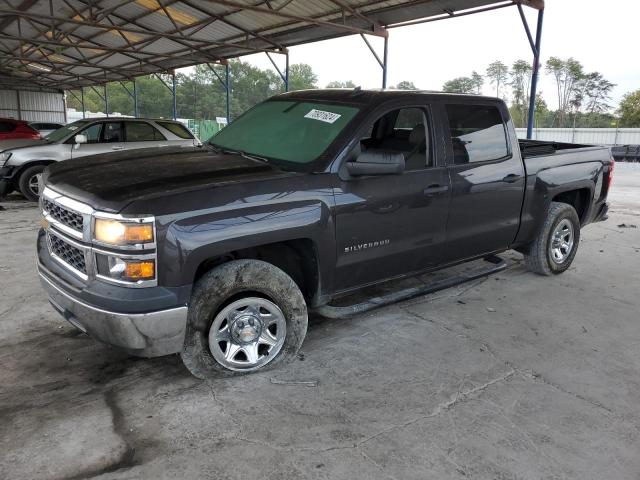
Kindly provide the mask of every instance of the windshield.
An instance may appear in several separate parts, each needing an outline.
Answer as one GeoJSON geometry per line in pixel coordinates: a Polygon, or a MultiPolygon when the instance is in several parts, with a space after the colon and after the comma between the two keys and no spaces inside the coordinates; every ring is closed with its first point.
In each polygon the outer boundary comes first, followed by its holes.
{"type": "Polygon", "coordinates": [[[67,125],[52,132],[47,135],[45,139],[51,142],[56,142],[60,141],[64,139],[68,136],[72,134],[82,127],[88,124],[90,122],[86,120],[80,120],[67,125]]]}
{"type": "Polygon", "coordinates": [[[358,108],[347,106],[312,102],[290,101],[268,101],[254,107],[218,133],[209,141],[213,146],[277,160],[301,164],[310,163],[321,155],[358,112],[358,108]]]}

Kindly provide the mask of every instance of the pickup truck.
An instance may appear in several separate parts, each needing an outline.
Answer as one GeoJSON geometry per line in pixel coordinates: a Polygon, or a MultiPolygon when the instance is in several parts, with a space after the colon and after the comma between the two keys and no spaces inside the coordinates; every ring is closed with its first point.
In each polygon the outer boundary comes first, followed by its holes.
{"type": "Polygon", "coordinates": [[[614,163],[606,147],[518,140],[505,103],[497,98],[422,92],[354,90],[305,90],[276,96],[248,110],[200,149],[148,149],[55,164],[44,172],[41,189],[42,226],[37,240],[39,276],[53,306],[71,323],[99,340],[144,357],[179,353],[190,372],[200,378],[238,374],[271,368],[295,356],[305,338],[309,310],[320,308],[351,292],[382,281],[410,276],[514,249],[524,254],[528,269],[542,275],[560,274],[569,268],[577,252],[582,226],[605,219],[614,163]]]}

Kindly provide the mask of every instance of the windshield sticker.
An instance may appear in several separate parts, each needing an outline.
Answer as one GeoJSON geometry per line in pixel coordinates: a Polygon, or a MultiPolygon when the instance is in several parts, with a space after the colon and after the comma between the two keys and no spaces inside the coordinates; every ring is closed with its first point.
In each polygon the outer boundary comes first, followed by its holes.
{"type": "Polygon", "coordinates": [[[303,117],[313,119],[332,124],[342,116],[335,113],[314,109],[311,110],[303,117]]]}

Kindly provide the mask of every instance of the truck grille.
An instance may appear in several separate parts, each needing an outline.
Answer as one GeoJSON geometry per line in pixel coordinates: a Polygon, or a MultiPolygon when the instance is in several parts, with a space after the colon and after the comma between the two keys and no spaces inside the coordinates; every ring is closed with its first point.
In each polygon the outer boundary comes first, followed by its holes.
{"type": "Polygon", "coordinates": [[[53,218],[57,221],[70,228],[79,232],[83,232],[83,216],[80,214],[59,205],[47,199],[43,199],[43,204],[44,210],[53,218]]]}
{"type": "Polygon", "coordinates": [[[82,250],[70,244],[61,238],[49,232],[48,236],[50,251],[74,269],[86,275],[87,271],[84,253],[82,250]]]}

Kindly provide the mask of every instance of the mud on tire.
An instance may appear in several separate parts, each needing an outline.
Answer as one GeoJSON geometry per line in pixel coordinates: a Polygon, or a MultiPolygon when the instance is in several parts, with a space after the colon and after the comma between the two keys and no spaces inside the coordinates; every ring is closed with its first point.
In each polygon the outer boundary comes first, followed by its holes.
{"type": "Polygon", "coordinates": [[[307,330],[308,320],[306,303],[301,291],[292,279],[284,272],[270,263],[257,260],[234,260],[214,268],[198,280],[194,287],[190,302],[184,347],[181,355],[184,364],[193,375],[202,379],[234,375],[273,368],[295,357],[303,342],[307,330]],[[279,351],[263,366],[241,370],[231,370],[217,361],[212,353],[209,342],[209,331],[216,315],[228,306],[244,297],[264,298],[277,306],[283,314],[286,324],[286,335],[279,351]]]}

